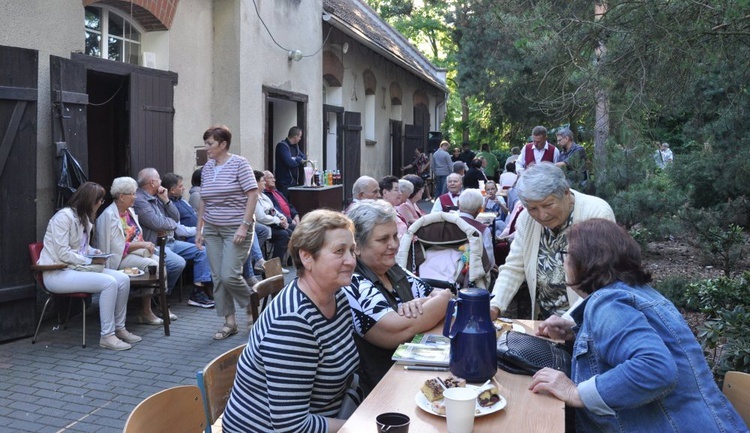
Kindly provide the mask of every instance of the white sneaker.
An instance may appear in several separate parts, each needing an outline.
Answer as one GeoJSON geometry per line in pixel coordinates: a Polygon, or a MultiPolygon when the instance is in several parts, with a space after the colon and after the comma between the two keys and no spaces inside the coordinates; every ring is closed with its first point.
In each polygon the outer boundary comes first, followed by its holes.
{"type": "Polygon", "coordinates": [[[121,340],[127,343],[136,343],[142,341],[141,337],[131,333],[124,328],[115,330],[115,336],[121,340]]]}
{"type": "Polygon", "coordinates": [[[108,336],[102,336],[99,343],[100,347],[108,349],[117,351],[121,351],[131,349],[131,345],[121,340],[113,334],[108,336]]]}
{"type": "Polygon", "coordinates": [[[258,260],[257,260],[254,266],[254,269],[259,271],[263,271],[264,270],[263,265],[265,264],[266,260],[262,258],[258,260]]]}
{"type": "Polygon", "coordinates": [[[282,268],[282,274],[288,274],[290,271],[288,269],[282,268]]]}

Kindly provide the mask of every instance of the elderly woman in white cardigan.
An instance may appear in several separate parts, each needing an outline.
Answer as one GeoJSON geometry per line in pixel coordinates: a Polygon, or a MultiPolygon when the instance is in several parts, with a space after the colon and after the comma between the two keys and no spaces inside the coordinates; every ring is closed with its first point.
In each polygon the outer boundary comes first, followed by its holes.
{"type": "MultiPolygon", "coordinates": [[[[113,180],[110,192],[114,202],[104,210],[97,220],[96,225],[96,245],[100,250],[114,255],[107,261],[107,267],[115,270],[136,267],[146,272],[149,265],[158,266],[158,261],[154,255],[155,245],[151,242],[144,241],[141,228],[136,215],[132,207],[135,200],[135,193],[138,187],[135,179],[128,177],[120,177],[113,180]]],[[[136,318],[136,322],[157,326],[162,324],[163,320],[156,316],[151,309],[151,296],[143,296],[141,303],[141,312],[136,318]]]]}
{"type": "Polygon", "coordinates": [[[515,237],[504,265],[499,268],[499,274],[493,289],[494,296],[491,302],[491,316],[494,320],[506,309],[523,282],[527,282],[531,299],[532,319],[543,320],[553,315],[564,315],[578,299],[578,295],[566,287],[563,257],[567,250],[567,231],[573,224],[592,218],[602,218],[615,221],[612,209],[605,201],[597,197],[586,195],[571,189],[562,170],[551,163],[540,163],[528,168],[517,181],[516,188],[525,211],[517,218],[515,237]]]}

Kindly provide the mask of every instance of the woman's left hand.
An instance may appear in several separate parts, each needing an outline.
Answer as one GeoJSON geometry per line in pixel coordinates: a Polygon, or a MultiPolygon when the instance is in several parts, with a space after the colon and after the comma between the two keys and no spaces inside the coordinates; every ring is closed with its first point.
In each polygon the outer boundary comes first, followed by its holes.
{"type": "Polygon", "coordinates": [[[425,300],[421,298],[418,298],[411,301],[400,304],[397,311],[399,315],[408,318],[417,318],[418,316],[423,314],[422,304],[425,300]]]}
{"type": "Polygon", "coordinates": [[[241,245],[246,239],[248,234],[248,226],[244,224],[240,224],[240,225],[236,231],[234,236],[233,243],[237,245],[241,245]]]}
{"type": "Polygon", "coordinates": [[[537,393],[541,391],[546,391],[563,401],[569,406],[573,407],[582,408],[583,404],[579,395],[577,385],[562,372],[551,368],[543,368],[535,374],[529,388],[532,392],[537,393]]]}

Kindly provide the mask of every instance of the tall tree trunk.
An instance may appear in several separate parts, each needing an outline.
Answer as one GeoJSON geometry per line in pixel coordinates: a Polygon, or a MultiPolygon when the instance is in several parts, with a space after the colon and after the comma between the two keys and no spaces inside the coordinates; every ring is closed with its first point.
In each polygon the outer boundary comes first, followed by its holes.
{"type": "MultiPolygon", "coordinates": [[[[601,185],[606,179],[606,144],[609,134],[609,101],[608,90],[602,87],[600,79],[599,89],[596,92],[596,104],[594,134],[594,165],[596,169],[596,173],[597,183],[601,185]]],[[[595,52],[594,66],[598,68],[605,60],[607,50],[604,38],[597,39],[597,45],[595,52]]],[[[595,21],[599,21],[607,10],[607,5],[606,0],[595,0],[595,21]]]]}
{"type": "Polygon", "coordinates": [[[460,98],[461,102],[462,122],[463,127],[462,136],[462,142],[469,142],[469,112],[468,97],[462,92],[460,98]]]}

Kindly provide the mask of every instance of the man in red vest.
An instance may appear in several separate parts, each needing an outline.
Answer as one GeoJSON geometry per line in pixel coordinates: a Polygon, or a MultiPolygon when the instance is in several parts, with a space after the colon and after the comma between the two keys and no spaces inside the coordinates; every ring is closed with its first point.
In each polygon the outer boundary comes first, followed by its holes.
{"type": "Polygon", "coordinates": [[[453,173],[447,176],[447,186],[448,192],[438,197],[438,198],[434,203],[431,213],[442,212],[449,212],[454,210],[458,210],[458,198],[463,187],[463,183],[461,175],[453,173]]]}
{"type": "Polygon", "coordinates": [[[545,127],[541,126],[535,126],[532,131],[532,142],[526,144],[522,150],[516,162],[516,172],[520,175],[523,170],[530,167],[535,164],[544,161],[554,163],[558,162],[560,153],[556,147],[547,142],[547,131],[545,127]]]}

